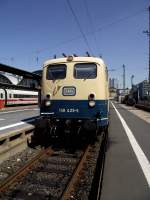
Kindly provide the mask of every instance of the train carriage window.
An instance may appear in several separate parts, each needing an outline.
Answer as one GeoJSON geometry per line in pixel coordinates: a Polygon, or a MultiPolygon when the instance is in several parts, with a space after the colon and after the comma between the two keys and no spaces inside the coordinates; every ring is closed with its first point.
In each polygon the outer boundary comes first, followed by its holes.
{"type": "Polygon", "coordinates": [[[77,79],[93,79],[97,77],[97,67],[95,63],[77,63],[79,64],[75,64],[74,69],[74,77],[77,79]]]}
{"type": "Polygon", "coordinates": [[[2,92],[0,96],[1,98],[2,99],[3,99],[3,95],[2,92]]]}
{"type": "Polygon", "coordinates": [[[9,98],[13,97],[11,96],[13,95],[9,94],[9,98]]]}
{"type": "Polygon", "coordinates": [[[37,95],[33,95],[23,94],[14,94],[14,98],[37,98],[38,96],[37,95]]]}
{"type": "Polygon", "coordinates": [[[66,68],[67,68],[65,64],[59,64],[55,65],[49,65],[47,69],[47,75],[46,76],[47,80],[50,80],[63,79],[66,77],[66,68]]]}

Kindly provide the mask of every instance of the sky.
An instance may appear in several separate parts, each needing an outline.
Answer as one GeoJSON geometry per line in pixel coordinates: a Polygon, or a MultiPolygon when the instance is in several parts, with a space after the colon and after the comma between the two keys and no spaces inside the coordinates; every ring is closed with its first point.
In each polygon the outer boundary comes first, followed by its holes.
{"type": "Polygon", "coordinates": [[[108,68],[110,77],[118,79],[120,89],[122,87],[123,77],[123,63],[126,68],[126,87],[131,87],[131,76],[134,75],[133,83],[138,83],[148,78],[148,63],[149,55],[148,51],[149,47],[147,35],[142,32],[149,29],[149,17],[148,8],[150,5],[150,0],[0,0],[0,62],[9,65],[29,71],[34,71],[42,68],[42,64],[47,60],[53,58],[53,56],[62,57],[62,52],[68,55],[75,54],[82,56],[86,55],[87,50],[92,56],[102,56],[108,68]]]}

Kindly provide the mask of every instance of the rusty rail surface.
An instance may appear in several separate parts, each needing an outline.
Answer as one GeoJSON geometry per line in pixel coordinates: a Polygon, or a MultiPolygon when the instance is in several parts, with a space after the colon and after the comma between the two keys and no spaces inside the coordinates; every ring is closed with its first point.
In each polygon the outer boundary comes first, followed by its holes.
{"type": "Polygon", "coordinates": [[[64,200],[70,200],[72,194],[74,190],[75,184],[78,183],[79,179],[80,179],[81,173],[84,167],[85,161],[86,163],[87,158],[89,158],[89,153],[92,149],[92,147],[93,146],[89,145],[88,146],[84,152],[74,172],[69,182],[69,183],[66,188],[62,195],[61,199],[64,200]]]}
{"type": "Polygon", "coordinates": [[[46,148],[48,149],[41,150],[39,154],[35,156],[35,157],[22,167],[16,172],[12,175],[7,178],[1,183],[0,184],[0,195],[2,195],[2,193],[6,191],[8,188],[16,183],[22,178],[30,171],[32,170],[35,165],[40,161],[38,160],[41,160],[49,156],[53,155],[54,151],[50,148],[46,148]]]}
{"type": "MultiPolygon", "coordinates": [[[[68,200],[73,199],[73,194],[77,185],[80,181],[80,179],[83,173],[81,173],[85,170],[83,170],[85,166],[86,162],[91,156],[91,152],[93,148],[92,145],[88,145],[77,165],[71,178],[70,178],[69,182],[64,191],[61,197],[61,200],[68,200]]],[[[100,141],[100,150],[98,151],[101,151],[103,144],[107,138],[106,139],[107,135],[108,134],[103,133],[101,136],[99,143],[100,141]]],[[[104,153],[103,151],[102,153],[104,153]]],[[[102,156],[101,154],[100,156],[102,156]]]]}

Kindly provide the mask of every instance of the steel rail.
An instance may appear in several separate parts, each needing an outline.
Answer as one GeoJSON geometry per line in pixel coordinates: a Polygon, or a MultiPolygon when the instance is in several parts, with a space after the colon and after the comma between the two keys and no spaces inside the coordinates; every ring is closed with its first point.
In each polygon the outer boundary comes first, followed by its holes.
{"type": "Polygon", "coordinates": [[[28,172],[32,170],[35,165],[36,164],[41,160],[49,156],[52,156],[54,152],[50,147],[49,148],[41,150],[39,154],[37,155],[31,160],[18,170],[12,175],[7,178],[1,183],[0,184],[0,194],[1,196],[3,192],[7,191],[8,188],[18,182],[18,180],[19,180],[25,176],[28,172]]]}
{"type": "MultiPolygon", "coordinates": [[[[61,200],[69,200],[74,197],[72,197],[72,196],[75,190],[76,185],[77,185],[82,174],[83,169],[85,165],[86,160],[89,159],[91,150],[92,150],[92,146],[90,145],[88,145],[77,165],[75,171],[74,169],[74,173],[73,173],[71,178],[70,178],[69,182],[64,191],[61,197],[61,200]]],[[[105,138],[107,141],[106,134],[103,133],[101,136],[99,143],[100,141],[100,150],[101,154],[103,154],[104,153],[103,150],[103,143],[105,142],[105,138]]],[[[102,178],[102,174],[100,174],[100,181],[102,178]]],[[[105,166],[101,166],[102,168],[105,166]]],[[[102,155],[100,155],[100,156],[101,157],[102,155]]]]}
{"type": "Polygon", "coordinates": [[[61,199],[64,200],[69,200],[71,195],[72,194],[74,190],[73,189],[76,182],[77,184],[78,179],[79,181],[80,175],[80,174],[84,166],[84,164],[87,158],[88,154],[92,148],[91,145],[88,145],[88,146],[84,152],[74,172],[70,181],[69,182],[69,183],[66,188],[65,191],[64,191],[61,199]]]}
{"type": "Polygon", "coordinates": [[[81,158],[78,163],[76,169],[75,169],[73,174],[68,184],[63,193],[61,197],[61,200],[70,200],[72,193],[73,195],[75,184],[77,184],[78,183],[81,175],[81,173],[84,167],[85,161],[86,163],[87,157],[88,159],[90,155],[89,154],[92,149],[92,146],[90,145],[88,145],[86,149],[81,157],[81,158]]]}

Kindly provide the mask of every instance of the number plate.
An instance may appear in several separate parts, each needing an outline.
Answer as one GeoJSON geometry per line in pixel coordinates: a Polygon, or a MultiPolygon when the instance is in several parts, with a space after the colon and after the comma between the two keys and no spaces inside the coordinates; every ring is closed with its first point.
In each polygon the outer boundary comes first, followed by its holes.
{"type": "Polygon", "coordinates": [[[65,96],[75,96],[76,94],[76,88],[74,87],[69,86],[71,87],[63,87],[62,94],[65,96]]]}

